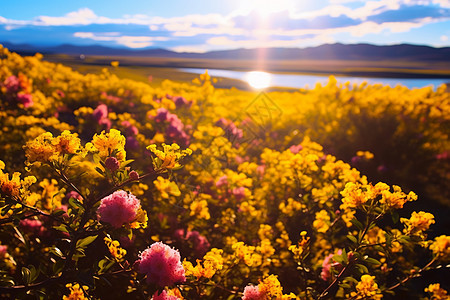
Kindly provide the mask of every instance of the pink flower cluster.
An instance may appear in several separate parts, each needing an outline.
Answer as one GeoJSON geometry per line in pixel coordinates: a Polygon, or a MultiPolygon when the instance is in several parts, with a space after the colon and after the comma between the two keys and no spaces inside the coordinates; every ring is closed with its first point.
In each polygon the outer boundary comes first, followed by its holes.
{"type": "MultiPolygon", "coordinates": [[[[334,262],[333,258],[334,254],[328,254],[330,255],[326,256],[322,264],[322,268],[321,277],[324,281],[327,281],[332,277],[331,270],[332,267],[336,268],[340,266],[340,264],[335,262],[334,262]]],[[[342,250],[338,250],[337,254],[340,255],[342,254],[342,250]]]]}
{"type": "Polygon", "coordinates": [[[26,77],[22,75],[17,76],[11,75],[3,81],[3,85],[6,89],[6,91],[9,95],[10,100],[14,100],[19,103],[23,104],[24,107],[27,108],[33,105],[32,95],[29,92],[31,91],[31,87],[27,81],[26,77]]]}
{"type": "Polygon", "coordinates": [[[130,223],[135,219],[137,212],[141,207],[140,202],[135,196],[122,190],[119,190],[108,196],[101,199],[101,203],[97,210],[97,214],[100,221],[105,222],[110,224],[116,228],[120,228],[124,224],[130,223]]]}
{"type": "Polygon", "coordinates": [[[206,237],[202,236],[198,231],[186,231],[183,229],[177,229],[174,234],[175,238],[180,241],[184,244],[187,242],[192,245],[197,255],[201,256],[205,254],[208,250],[210,248],[210,244],[206,237]]]}
{"type": "Polygon", "coordinates": [[[229,141],[233,143],[233,146],[238,147],[239,147],[239,143],[238,143],[243,137],[243,131],[236,126],[234,122],[231,121],[224,118],[220,118],[215,124],[217,126],[222,128],[225,132],[225,136],[229,141]]]}
{"type": "Polygon", "coordinates": [[[242,300],[264,300],[268,299],[267,295],[264,293],[260,292],[259,288],[258,286],[248,285],[250,286],[246,286],[244,290],[242,300]]]}
{"type": "Polygon", "coordinates": [[[190,108],[192,104],[192,101],[188,101],[188,100],[181,96],[172,96],[168,94],[166,96],[167,99],[171,99],[175,104],[177,109],[178,108],[182,108],[183,107],[190,108]]]}
{"type": "Polygon", "coordinates": [[[293,145],[288,149],[294,154],[296,154],[303,149],[303,146],[301,145],[293,145]]]}
{"type": "Polygon", "coordinates": [[[27,233],[30,234],[38,236],[42,236],[44,233],[45,229],[42,222],[40,220],[34,219],[24,219],[20,221],[19,225],[22,230],[27,233]]]}
{"type": "Polygon", "coordinates": [[[108,107],[104,104],[99,104],[95,110],[94,110],[92,115],[96,122],[100,125],[104,126],[106,129],[110,129],[111,125],[111,122],[108,118],[108,107]]]}
{"type": "Polygon", "coordinates": [[[161,242],[156,242],[144,251],[142,253],[138,262],[138,271],[141,273],[146,274],[148,283],[154,283],[161,287],[170,286],[176,283],[181,283],[186,281],[185,275],[185,271],[181,263],[180,253],[176,250],[161,242]]]}
{"type": "Polygon", "coordinates": [[[120,124],[125,127],[126,143],[127,150],[135,150],[139,148],[139,143],[137,139],[136,140],[136,136],[139,132],[138,128],[130,123],[129,121],[124,121],[120,124]]]}
{"type": "Polygon", "coordinates": [[[6,257],[8,246],[6,245],[0,245],[0,259],[4,259],[6,257]]]}
{"type": "Polygon", "coordinates": [[[163,108],[157,109],[157,114],[154,118],[155,122],[160,123],[164,123],[167,125],[166,130],[166,135],[171,142],[176,142],[182,146],[188,146],[189,142],[189,137],[184,130],[185,126],[176,114],[170,113],[167,109],[163,108]]]}
{"type": "Polygon", "coordinates": [[[163,290],[159,295],[157,291],[154,295],[153,294],[152,300],[178,300],[181,298],[177,298],[179,297],[173,295],[169,295],[166,291],[167,290],[163,290]]]}

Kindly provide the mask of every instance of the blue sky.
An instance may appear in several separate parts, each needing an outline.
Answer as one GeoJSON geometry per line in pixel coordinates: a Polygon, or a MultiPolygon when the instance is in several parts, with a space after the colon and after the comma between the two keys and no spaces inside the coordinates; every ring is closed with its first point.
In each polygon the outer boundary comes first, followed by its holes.
{"type": "Polygon", "coordinates": [[[408,43],[441,47],[450,45],[450,0],[379,0],[369,1],[347,0],[259,0],[249,1],[239,0],[217,1],[194,0],[190,1],[170,0],[128,0],[124,1],[90,0],[65,1],[45,0],[17,0],[15,1],[0,1],[0,42],[25,43],[43,46],[50,46],[66,43],[81,45],[101,44],[106,46],[136,48],[157,47],[180,51],[201,52],[213,50],[265,47],[297,47],[301,48],[328,43],[369,43],[381,45],[388,44],[408,43]]]}

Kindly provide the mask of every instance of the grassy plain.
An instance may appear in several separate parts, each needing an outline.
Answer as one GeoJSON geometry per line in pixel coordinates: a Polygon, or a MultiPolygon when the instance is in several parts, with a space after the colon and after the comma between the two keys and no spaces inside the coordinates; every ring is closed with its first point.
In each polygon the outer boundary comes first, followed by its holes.
{"type": "MultiPolygon", "coordinates": [[[[223,59],[219,60],[207,59],[178,58],[142,57],[120,56],[87,56],[82,60],[78,56],[51,54],[43,56],[46,60],[65,64],[83,73],[96,73],[105,67],[110,67],[111,61],[120,61],[120,67],[112,71],[119,77],[148,82],[150,75],[154,84],[158,84],[165,79],[181,82],[185,82],[193,80],[198,75],[178,70],[182,68],[218,69],[238,71],[251,71],[257,69],[255,65],[264,70],[279,73],[295,73],[315,75],[336,75],[393,78],[446,78],[450,79],[450,62],[430,62],[392,61],[352,61],[330,60],[277,60],[267,61],[262,64],[254,60],[235,60],[223,59]]],[[[218,78],[218,82],[214,85],[219,88],[227,88],[234,87],[245,90],[249,88],[247,83],[239,80],[224,78],[218,78]]]]}

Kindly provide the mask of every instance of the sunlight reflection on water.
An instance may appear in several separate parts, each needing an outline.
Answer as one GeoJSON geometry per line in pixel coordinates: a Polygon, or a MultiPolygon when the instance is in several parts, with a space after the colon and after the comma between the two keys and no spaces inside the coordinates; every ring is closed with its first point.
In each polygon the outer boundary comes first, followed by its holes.
{"type": "MultiPolygon", "coordinates": [[[[241,80],[249,83],[254,88],[260,89],[266,87],[280,87],[303,88],[308,87],[313,89],[316,83],[326,84],[328,82],[329,76],[325,75],[290,74],[282,74],[257,71],[250,72],[213,69],[208,69],[208,73],[213,77],[223,77],[241,80]],[[262,77],[267,76],[268,83],[263,87],[257,87],[251,84],[248,78],[250,73],[263,73],[268,75],[256,76],[256,77],[255,82],[263,82],[262,77]]],[[[380,84],[387,85],[394,87],[397,85],[402,85],[410,88],[420,88],[433,85],[434,89],[435,89],[442,84],[450,82],[450,79],[440,78],[419,78],[415,79],[409,78],[368,78],[360,77],[336,76],[337,81],[340,83],[350,82],[352,84],[360,84],[365,81],[369,84],[380,84]]],[[[205,69],[185,68],[181,68],[180,71],[198,74],[204,73],[205,69]]]]}

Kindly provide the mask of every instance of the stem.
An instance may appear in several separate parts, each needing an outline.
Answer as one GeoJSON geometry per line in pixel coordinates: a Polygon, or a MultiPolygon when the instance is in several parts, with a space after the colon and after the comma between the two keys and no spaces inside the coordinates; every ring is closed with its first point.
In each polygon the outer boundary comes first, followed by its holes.
{"type": "Polygon", "coordinates": [[[385,291],[393,290],[401,285],[405,283],[411,279],[415,277],[417,277],[421,276],[421,272],[422,273],[425,271],[436,261],[437,257],[436,255],[427,265],[426,265],[422,268],[416,272],[409,275],[402,280],[396,284],[384,290],[385,291]]]}

